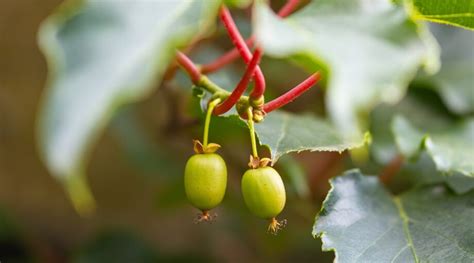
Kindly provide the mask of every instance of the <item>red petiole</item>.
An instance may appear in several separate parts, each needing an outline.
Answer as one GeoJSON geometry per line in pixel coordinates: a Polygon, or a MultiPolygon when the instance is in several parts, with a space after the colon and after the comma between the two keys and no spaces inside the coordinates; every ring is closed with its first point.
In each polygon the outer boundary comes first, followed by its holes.
{"type": "MultiPolygon", "coordinates": [[[[202,73],[211,73],[216,71],[220,69],[228,64],[232,62],[240,56],[240,54],[237,48],[233,48],[214,61],[210,63],[202,65],[201,70],[202,73]]],[[[245,41],[247,46],[252,46],[254,42],[254,36],[251,36],[245,41]]]]}
{"type": "Polygon", "coordinates": [[[191,79],[194,84],[198,84],[201,77],[201,73],[198,67],[193,63],[189,57],[188,57],[183,53],[179,51],[175,52],[177,53],[176,58],[179,65],[187,72],[191,79]]]}
{"type": "MultiPolygon", "coordinates": [[[[238,29],[229,11],[225,6],[222,6],[220,14],[220,18],[226,28],[229,35],[232,41],[236,47],[238,51],[244,60],[247,64],[251,62],[252,56],[250,51],[238,29]]],[[[264,95],[265,87],[265,80],[262,71],[258,65],[254,74],[255,86],[250,95],[251,98],[257,99],[264,95]]]]}
{"type": "MultiPolygon", "coordinates": [[[[202,65],[201,70],[202,73],[211,73],[218,70],[238,58],[240,54],[237,48],[233,48],[233,49],[227,52],[223,55],[214,61],[210,63],[202,65]]],[[[279,17],[284,18],[291,14],[297,7],[300,1],[301,0],[288,0],[284,6],[279,10],[278,15],[279,17]]],[[[255,40],[255,38],[252,34],[249,38],[245,40],[247,46],[252,46],[255,40]]]]}
{"type": "Polygon", "coordinates": [[[302,94],[310,88],[319,81],[321,77],[320,72],[316,72],[309,77],[305,80],[287,92],[279,97],[267,103],[263,107],[263,112],[268,113],[285,105],[291,102],[302,94]]]}
{"type": "Polygon", "coordinates": [[[300,0],[288,0],[285,4],[279,11],[277,14],[279,17],[284,18],[288,16],[296,9],[299,4],[300,0]]]}
{"type": "MultiPolygon", "coordinates": [[[[263,52],[259,49],[256,49],[244,75],[239,83],[229,97],[214,110],[214,114],[219,115],[228,111],[236,103],[243,93],[249,82],[251,77],[251,74],[255,69],[259,62],[263,52]]],[[[315,73],[286,93],[275,99],[263,105],[263,112],[268,113],[285,105],[291,102],[314,85],[320,80],[321,76],[319,72],[315,73]]],[[[184,54],[178,51],[177,54],[177,61],[185,70],[190,76],[194,84],[199,84],[199,82],[201,75],[196,65],[184,54]]]]}
{"type": "MultiPolygon", "coordinates": [[[[255,81],[255,88],[250,94],[250,98],[256,100],[263,98],[263,94],[265,90],[265,80],[262,71],[260,70],[259,63],[263,53],[262,48],[256,48],[252,55],[246,43],[240,33],[228,9],[223,5],[220,13],[220,17],[226,28],[231,39],[236,47],[235,52],[243,57],[245,62],[248,64],[245,73],[236,87],[230,95],[220,104],[215,109],[212,114],[219,115],[224,113],[231,109],[239,100],[247,87],[252,77],[255,81]]],[[[268,113],[287,104],[295,99],[318,82],[321,77],[320,73],[316,72],[301,83],[286,93],[275,99],[263,105],[261,109],[263,112],[268,113]]],[[[205,70],[198,68],[184,53],[177,51],[177,61],[189,75],[194,84],[200,85],[202,78],[206,79],[202,74],[205,70]]],[[[285,6],[280,10],[279,15],[282,17],[289,15],[296,7],[300,0],[289,0],[285,6]]],[[[253,43],[253,36],[247,42],[253,43]]],[[[228,55],[227,59],[233,59],[232,55],[228,55]]]]}
{"type": "Polygon", "coordinates": [[[259,63],[263,53],[261,49],[257,48],[254,52],[251,60],[247,67],[245,73],[236,87],[228,98],[223,102],[216,107],[213,113],[216,115],[219,115],[224,113],[231,109],[238,101],[246,89],[259,63]]]}

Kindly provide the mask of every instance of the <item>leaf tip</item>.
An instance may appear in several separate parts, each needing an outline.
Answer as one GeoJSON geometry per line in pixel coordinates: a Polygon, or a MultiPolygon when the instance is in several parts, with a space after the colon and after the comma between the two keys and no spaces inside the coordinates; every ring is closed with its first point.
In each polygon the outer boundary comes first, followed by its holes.
{"type": "Polygon", "coordinates": [[[79,215],[83,217],[91,217],[95,212],[96,208],[96,204],[95,200],[87,183],[84,176],[80,176],[74,175],[67,179],[65,183],[65,189],[71,201],[74,208],[79,215]]]}

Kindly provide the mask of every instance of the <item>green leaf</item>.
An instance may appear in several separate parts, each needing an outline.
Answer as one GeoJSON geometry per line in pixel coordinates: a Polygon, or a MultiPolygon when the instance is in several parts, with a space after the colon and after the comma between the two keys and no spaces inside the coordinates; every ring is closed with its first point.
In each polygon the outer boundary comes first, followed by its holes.
{"type": "Polygon", "coordinates": [[[394,158],[395,158],[398,153],[393,136],[391,132],[390,126],[386,123],[390,123],[397,108],[394,106],[383,104],[378,106],[371,112],[370,127],[370,133],[372,137],[372,143],[370,144],[370,148],[371,154],[375,162],[386,165],[394,158]]]}
{"type": "Polygon", "coordinates": [[[474,118],[467,119],[441,129],[432,127],[422,124],[418,127],[414,126],[410,121],[400,115],[395,117],[392,124],[392,128],[397,145],[402,153],[406,156],[412,158],[417,156],[421,150],[426,149],[427,153],[431,156],[435,163],[438,170],[442,172],[449,173],[457,172],[469,176],[474,176],[474,157],[473,153],[474,145],[474,118]]]}
{"type": "Polygon", "coordinates": [[[185,1],[101,1],[85,0],[67,2],[42,24],[39,34],[40,45],[46,56],[50,71],[48,86],[39,121],[39,138],[41,152],[52,174],[64,182],[78,211],[84,213],[90,211],[93,200],[85,183],[84,174],[87,155],[116,110],[121,105],[137,101],[147,96],[153,89],[153,83],[159,82],[168,65],[174,56],[175,48],[183,46],[210,27],[221,1],[214,0],[206,1],[193,0],[185,1]]]}
{"type": "Polygon", "coordinates": [[[422,153],[420,157],[415,161],[405,161],[403,166],[392,181],[395,185],[402,186],[403,189],[410,189],[416,187],[438,183],[446,183],[456,194],[463,194],[473,189],[474,189],[474,177],[470,177],[457,173],[447,176],[438,171],[431,157],[426,153],[422,153]]]}
{"type": "MultiPolygon", "coordinates": [[[[329,121],[308,113],[296,114],[280,110],[276,110],[267,115],[262,123],[255,123],[255,131],[260,144],[270,150],[272,162],[276,163],[280,158],[286,154],[294,152],[298,153],[304,151],[319,151],[342,152],[347,150],[361,147],[371,142],[371,137],[368,132],[362,137],[350,139],[345,138],[329,121]]],[[[221,117],[228,120],[227,125],[233,124],[239,127],[249,128],[246,122],[237,115],[234,114],[221,117]]]]}
{"type": "Polygon", "coordinates": [[[369,134],[356,139],[347,139],[332,126],[328,121],[309,114],[294,114],[282,111],[275,111],[268,115],[263,122],[255,125],[255,128],[260,144],[268,147],[271,152],[271,158],[274,163],[283,155],[291,152],[312,151],[330,151],[341,152],[348,149],[357,148],[362,146],[369,142],[370,138],[369,134]]]}
{"type": "Polygon", "coordinates": [[[469,29],[474,29],[474,1],[470,0],[443,1],[435,0],[405,0],[407,6],[410,14],[414,19],[423,20],[457,26],[469,29]]]}
{"type": "Polygon", "coordinates": [[[446,177],[444,177],[447,185],[454,191],[458,194],[462,194],[472,190],[473,188],[474,190],[474,178],[470,177],[467,177],[459,173],[454,173],[453,175],[446,177]]]}
{"type": "MultiPolygon", "coordinates": [[[[437,151],[426,150],[440,172],[451,174],[457,173],[472,174],[472,167],[469,163],[473,162],[472,150],[473,138],[473,130],[469,131],[469,125],[462,128],[460,123],[471,123],[473,118],[463,121],[449,112],[435,92],[429,89],[412,88],[407,96],[398,104],[393,106],[385,105],[380,105],[372,112],[371,131],[373,141],[371,148],[374,159],[381,164],[386,164],[397,155],[401,153],[408,157],[407,163],[416,161],[423,149],[436,147],[437,151]],[[427,137],[438,146],[425,145],[427,137]],[[396,126],[393,120],[398,118],[396,126]],[[446,149],[439,149],[440,144],[446,149]],[[405,116],[395,118],[395,116],[405,116]]],[[[426,166],[422,165],[414,170],[431,170],[426,166]]],[[[452,176],[448,176],[445,181],[457,180],[452,176]]]]}
{"type": "Polygon", "coordinates": [[[292,188],[298,196],[298,197],[302,199],[306,199],[310,197],[310,190],[306,172],[300,163],[296,159],[289,155],[286,155],[279,159],[279,170],[281,175],[287,177],[291,183],[292,188]]]}
{"type": "MultiPolygon", "coordinates": [[[[427,94],[434,95],[430,90],[412,89],[402,102],[395,106],[383,105],[378,106],[372,113],[371,126],[372,143],[370,145],[373,157],[379,164],[386,165],[399,154],[391,128],[387,123],[391,123],[394,115],[399,114],[410,116],[410,119],[419,121],[428,120],[432,120],[430,126],[438,124],[440,127],[452,125],[445,111],[441,108],[435,107],[438,103],[434,97],[427,94]],[[420,97],[426,99],[420,101],[420,97]],[[429,101],[430,105],[426,105],[429,101]]],[[[468,177],[459,173],[454,173],[448,176],[439,172],[436,167],[432,158],[426,152],[422,152],[418,158],[405,160],[400,170],[391,182],[399,187],[401,185],[404,189],[408,189],[422,185],[445,182],[455,193],[461,194],[474,189],[474,177],[468,177]]]]}
{"type": "Polygon", "coordinates": [[[174,154],[172,149],[162,141],[157,142],[155,137],[151,135],[138,118],[138,113],[134,106],[126,106],[119,110],[111,123],[111,130],[114,136],[119,141],[127,160],[138,170],[145,175],[156,179],[156,175],[166,176],[175,176],[182,173],[182,163],[185,161],[180,159],[174,154]]]}
{"type": "Polygon", "coordinates": [[[474,32],[458,28],[436,24],[432,24],[430,28],[441,46],[441,68],[439,72],[432,76],[421,75],[417,80],[424,82],[433,87],[441,96],[443,100],[450,110],[459,114],[466,114],[474,112],[474,94],[473,90],[474,80],[474,49],[472,46],[474,42],[474,32]]]}
{"type": "Polygon", "coordinates": [[[474,258],[474,226],[471,222],[474,217],[474,208],[472,202],[474,198],[474,191],[461,195],[456,195],[447,190],[443,185],[437,185],[416,189],[398,196],[391,196],[380,183],[377,177],[365,176],[356,170],[347,172],[344,176],[331,180],[332,187],[317,218],[313,231],[313,235],[321,237],[324,250],[334,250],[336,255],[336,262],[472,262],[474,258]]]}
{"type": "Polygon", "coordinates": [[[256,35],[260,44],[264,47],[267,54],[277,57],[289,57],[310,71],[315,71],[323,68],[327,73],[328,90],[326,95],[328,112],[338,128],[347,136],[360,136],[366,128],[366,119],[370,110],[380,102],[394,103],[402,98],[409,82],[414,76],[420,65],[425,64],[432,73],[438,68],[438,51],[431,36],[424,26],[411,21],[403,8],[383,0],[369,3],[362,0],[318,0],[310,3],[301,11],[281,21],[267,6],[260,4],[256,5],[255,20],[256,35]]]}
{"type": "Polygon", "coordinates": [[[408,93],[401,102],[395,105],[382,104],[376,107],[371,113],[370,131],[373,139],[371,146],[373,156],[377,162],[384,164],[388,163],[392,159],[399,154],[392,131],[391,126],[386,124],[392,123],[393,117],[399,114],[405,116],[409,116],[410,120],[416,123],[420,123],[420,127],[432,127],[432,129],[442,129],[450,126],[455,122],[455,118],[444,105],[437,93],[430,89],[418,88],[416,86],[409,89],[408,93]]]}

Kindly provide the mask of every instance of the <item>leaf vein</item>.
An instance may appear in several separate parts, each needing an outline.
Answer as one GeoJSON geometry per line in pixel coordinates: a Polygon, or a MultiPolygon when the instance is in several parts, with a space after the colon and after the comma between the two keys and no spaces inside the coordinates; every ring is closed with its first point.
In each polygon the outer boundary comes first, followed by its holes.
{"type": "Polygon", "coordinates": [[[409,219],[407,215],[399,198],[400,197],[394,197],[393,199],[399,212],[399,214],[402,220],[402,223],[405,235],[407,239],[408,245],[410,248],[414,257],[415,261],[415,262],[419,262],[413,242],[412,238],[411,237],[410,231],[408,227],[408,223],[409,219]]]}
{"type": "Polygon", "coordinates": [[[357,262],[358,259],[366,252],[372,247],[381,239],[388,233],[396,226],[396,222],[394,222],[394,224],[390,226],[387,230],[378,237],[368,246],[356,257],[355,261],[357,262]]]}
{"type": "Polygon", "coordinates": [[[396,260],[402,253],[405,249],[409,248],[409,245],[408,244],[403,247],[401,249],[394,257],[391,261],[390,263],[391,263],[395,262],[395,258],[396,260]]]}
{"type": "Polygon", "coordinates": [[[450,14],[432,15],[424,15],[425,17],[430,18],[452,18],[469,17],[474,17],[474,14],[472,13],[457,13],[459,14],[452,13],[454,14],[450,14]]]}
{"type": "Polygon", "coordinates": [[[474,258],[474,254],[472,254],[468,251],[467,251],[462,247],[459,244],[455,239],[452,239],[445,235],[433,228],[427,226],[427,225],[420,221],[411,218],[407,218],[410,220],[414,223],[416,223],[422,227],[429,230],[433,231],[433,233],[451,242],[463,252],[469,256],[470,258],[474,258]]]}

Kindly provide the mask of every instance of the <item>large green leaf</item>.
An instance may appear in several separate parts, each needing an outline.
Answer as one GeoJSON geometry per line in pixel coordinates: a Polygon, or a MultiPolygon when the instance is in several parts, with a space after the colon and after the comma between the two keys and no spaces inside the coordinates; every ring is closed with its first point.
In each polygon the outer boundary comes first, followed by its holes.
{"type": "Polygon", "coordinates": [[[268,115],[262,123],[256,124],[255,128],[260,143],[270,149],[273,162],[275,162],[283,155],[291,152],[312,151],[330,151],[341,152],[348,149],[357,148],[366,144],[370,139],[369,135],[355,139],[347,139],[332,126],[328,121],[309,114],[294,114],[282,111],[275,111],[268,115]]]}
{"type": "Polygon", "coordinates": [[[474,113],[474,50],[473,46],[474,40],[474,32],[444,25],[432,24],[430,28],[441,46],[441,68],[439,72],[432,76],[423,75],[416,79],[433,87],[439,92],[449,109],[459,114],[474,113]]]}
{"type": "MultiPolygon", "coordinates": [[[[386,164],[400,153],[408,157],[407,162],[417,161],[421,151],[425,149],[438,170],[445,174],[458,174],[454,177],[450,176],[446,177],[446,182],[457,181],[461,174],[472,175],[473,151],[473,140],[474,134],[471,126],[472,118],[464,121],[457,116],[450,113],[436,93],[430,89],[412,88],[406,97],[398,105],[380,105],[372,112],[371,127],[372,140],[371,148],[374,159],[381,164],[386,164]],[[396,116],[405,116],[396,118],[396,116]],[[386,125],[391,123],[394,125],[386,125]]],[[[432,168],[423,165],[417,167],[424,172],[432,168]]],[[[430,172],[430,177],[434,178],[434,173],[430,172]]]]}
{"type": "Polygon", "coordinates": [[[458,26],[468,29],[474,29],[474,1],[470,0],[441,1],[437,0],[405,0],[411,15],[415,19],[424,20],[451,25],[458,26]]]}
{"type": "Polygon", "coordinates": [[[451,194],[444,185],[437,185],[416,189],[398,196],[391,196],[379,182],[377,177],[365,176],[355,169],[331,181],[332,187],[317,218],[313,231],[313,235],[322,237],[324,250],[334,250],[336,255],[336,262],[472,262],[474,258],[474,225],[471,220],[474,216],[474,190],[462,195],[451,194]]]}
{"type": "MultiPolygon", "coordinates": [[[[402,102],[395,106],[383,105],[378,106],[372,113],[371,126],[372,143],[370,145],[373,158],[380,164],[386,165],[400,154],[395,141],[390,125],[386,125],[392,122],[394,115],[401,113],[410,116],[411,119],[420,121],[425,120],[431,120],[431,126],[438,123],[444,127],[452,125],[442,108],[434,107],[438,104],[433,97],[428,95],[429,90],[424,90],[412,89],[402,102]],[[420,100],[419,96],[427,100],[426,101],[420,100]],[[426,105],[427,101],[431,104],[426,105]],[[417,96],[414,95],[420,92],[417,96]]],[[[406,159],[400,170],[392,181],[395,184],[399,184],[403,187],[409,188],[429,184],[445,182],[457,193],[464,193],[474,188],[474,177],[468,177],[458,173],[454,173],[448,176],[438,171],[432,158],[426,153],[422,153],[415,159],[406,159]]]]}
{"type": "Polygon", "coordinates": [[[454,173],[448,176],[438,171],[431,157],[426,153],[422,153],[421,156],[414,161],[406,161],[395,177],[391,180],[395,186],[395,187],[405,189],[438,183],[446,183],[449,187],[451,189],[458,194],[463,194],[473,189],[474,189],[474,177],[469,177],[459,173],[454,173]]]}
{"type": "Polygon", "coordinates": [[[429,155],[433,158],[438,170],[447,173],[458,172],[470,176],[474,176],[474,118],[467,119],[441,129],[428,126],[421,124],[418,128],[405,118],[401,116],[394,117],[392,128],[398,147],[405,156],[411,157],[415,157],[419,154],[420,150],[426,149],[429,155]]]}
{"type": "Polygon", "coordinates": [[[393,136],[391,132],[390,126],[386,123],[390,123],[397,108],[391,105],[382,104],[378,106],[373,110],[371,114],[370,125],[370,133],[372,137],[372,143],[370,144],[370,148],[371,154],[375,162],[382,164],[388,164],[391,160],[395,158],[398,153],[393,136]]]}
{"type": "Polygon", "coordinates": [[[175,48],[183,46],[210,26],[215,17],[220,1],[216,0],[162,1],[105,1],[85,0],[67,2],[42,24],[39,35],[40,45],[46,56],[50,69],[48,88],[40,115],[39,132],[40,149],[51,172],[66,185],[77,209],[82,212],[90,210],[93,201],[84,181],[84,175],[86,156],[119,105],[136,101],[148,95],[152,90],[154,82],[158,82],[174,55],[175,48]]]}
{"type": "Polygon", "coordinates": [[[171,147],[160,141],[157,142],[155,137],[148,133],[151,132],[145,128],[138,117],[134,105],[121,108],[117,113],[111,123],[111,129],[113,134],[120,143],[127,160],[136,167],[137,170],[141,170],[141,174],[155,178],[157,174],[162,175],[175,176],[182,173],[182,164],[185,160],[180,160],[178,155],[174,155],[171,147]]]}
{"type": "MultiPolygon", "coordinates": [[[[321,118],[309,113],[297,114],[281,110],[277,110],[267,115],[262,123],[255,123],[255,132],[258,138],[260,145],[267,147],[270,151],[272,162],[276,163],[283,155],[294,152],[298,153],[304,151],[319,151],[342,152],[347,150],[361,147],[370,143],[371,138],[368,132],[362,137],[350,139],[344,137],[328,120],[321,118]]],[[[245,121],[235,114],[220,117],[228,120],[228,124],[233,124],[240,127],[249,128],[245,121]]]]}
{"type": "Polygon", "coordinates": [[[430,71],[436,70],[438,65],[436,45],[432,45],[432,37],[423,25],[418,25],[410,20],[403,7],[397,6],[386,0],[368,2],[361,0],[318,0],[310,3],[301,11],[284,20],[279,19],[267,6],[261,4],[257,5],[255,16],[256,35],[260,44],[265,48],[267,54],[277,57],[289,57],[310,71],[314,71],[322,68],[326,70],[328,83],[327,102],[328,111],[337,126],[348,136],[360,136],[366,128],[365,120],[369,111],[380,102],[394,103],[401,99],[409,82],[413,78],[421,63],[429,66],[430,71]]]}

